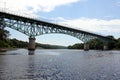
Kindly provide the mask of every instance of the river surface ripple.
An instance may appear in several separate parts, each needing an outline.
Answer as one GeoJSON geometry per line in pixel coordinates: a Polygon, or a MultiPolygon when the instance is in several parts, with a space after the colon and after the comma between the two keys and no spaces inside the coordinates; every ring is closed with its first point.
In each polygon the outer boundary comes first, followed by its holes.
{"type": "Polygon", "coordinates": [[[35,51],[35,55],[28,55],[28,51],[24,49],[20,49],[16,50],[0,53],[0,80],[120,80],[120,51],[104,51],[92,50],[88,51],[78,50],[66,50],[63,49],[59,50],[46,50],[38,49],[35,51]]]}

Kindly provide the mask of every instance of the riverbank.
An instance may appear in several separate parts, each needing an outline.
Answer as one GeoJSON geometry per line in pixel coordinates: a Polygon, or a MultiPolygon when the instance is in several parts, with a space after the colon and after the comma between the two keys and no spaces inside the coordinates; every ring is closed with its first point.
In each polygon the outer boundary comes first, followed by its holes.
{"type": "Polygon", "coordinates": [[[8,49],[2,48],[1,47],[0,52],[6,52],[7,50],[8,49]]]}

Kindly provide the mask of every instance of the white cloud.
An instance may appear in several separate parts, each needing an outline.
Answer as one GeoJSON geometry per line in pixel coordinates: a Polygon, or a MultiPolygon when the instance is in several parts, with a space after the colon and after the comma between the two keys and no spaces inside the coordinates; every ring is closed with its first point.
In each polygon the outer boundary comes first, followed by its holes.
{"type": "Polygon", "coordinates": [[[20,15],[33,18],[38,18],[40,15],[35,14],[38,12],[48,12],[53,11],[56,7],[65,5],[69,5],[73,3],[75,3],[81,1],[85,1],[83,0],[1,0],[0,3],[0,9],[1,7],[7,11],[11,12],[15,14],[16,12],[19,16],[20,15]]]}
{"type": "Polygon", "coordinates": [[[0,3],[1,3],[8,8],[16,10],[20,9],[25,11],[29,11],[29,13],[31,9],[31,12],[39,12],[37,11],[49,12],[55,9],[56,7],[64,5],[67,5],[78,2],[79,1],[81,0],[2,0],[4,1],[0,1],[0,3]]]}
{"type": "Polygon", "coordinates": [[[119,33],[117,36],[119,36],[120,33],[120,19],[115,19],[107,20],[97,19],[83,18],[77,18],[79,19],[67,20],[64,19],[64,21],[59,23],[60,24],[68,24],[69,25],[73,28],[75,28],[89,31],[97,33],[104,35],[110,35],[108,34],[112,35],[113,33],[113,35],[117,33],[119,33]]]}
{"type": "MultiPolygon", "coordinates": [[[[37,16],[34,14],[39,11],[45,12],[49,12],[53,10],[57,7],[65,5],[69,5],[73,3],[75,3],[79,1],[87,1],[85,0],[3,0],[1,1],[0,2],[0,7],[5,7],[6,5],[6,8],[12,9],[20,13],[21,12],[26,13],[26,12],[33,15],[33,16],[37,16]],[[4,3],[5,2],[7,3],[4,3]]],[[[81,29],[90,31],[94,32],[98,32],[102,33],[100,32],[113,33],[119,33],[120,35],[120,19],[116,19],[106,20],[98,19],[82,18],[67,20],[61,17],[59,17],[55,19],[58,19],[61,23],[68,24],[77,28],[81,28],[81,29]]],[[[117,4],[119,7],[120,3],[120,2],[118,2],[117,4]]]]}

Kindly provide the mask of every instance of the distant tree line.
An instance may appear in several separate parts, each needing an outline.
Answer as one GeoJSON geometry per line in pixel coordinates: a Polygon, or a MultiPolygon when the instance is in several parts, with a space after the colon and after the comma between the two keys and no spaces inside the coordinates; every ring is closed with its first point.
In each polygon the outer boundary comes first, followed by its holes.
{"type": "MultiPolygon", "coordinates": [[[[103,47],[105,44],[103,41],[97,38],[95,39],[94,39],[88,42],[90,49],[101,50],[103,49],[103,47]]],[[[107,42],[108,48],[109,49],[120,49],[120,38],[116,39],[112,36],[106,36],[112,39],[112,41],[108,43],[107,42]]],[[[84,43],[79,43],[72,45],[68,46],[68,49],[83,49],[84,45],[84,43]]]]}
{"type": "Polygon", "coordinates": [[[28,46],[28,42],[21,41],[16,39],[8,39],[4,40],[0,40],[0,48],[26,48],[28,46]]]}
{"type": "Polygon", "coordinates": [[[36,43],[36,47],[38,48],[51,49],[66,49],[68,47],[56,45],[44,44],[36,43]]]}

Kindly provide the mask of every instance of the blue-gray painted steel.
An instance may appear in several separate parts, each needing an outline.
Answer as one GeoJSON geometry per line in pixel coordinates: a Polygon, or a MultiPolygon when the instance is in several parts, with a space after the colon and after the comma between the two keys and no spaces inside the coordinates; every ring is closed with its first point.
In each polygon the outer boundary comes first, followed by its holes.
{"type": "Polygon", "coordinates": [[[102,40],[107,42],[111,40],[111,39],[101,35],[85,31],[76,29],[70,28],[67,26],[63,26],[61,25],[48,22],[35,19],[30,18],[17,15],[3,12],[0,12],[0,19],[1,21],[0,26],[3,26],[11,28],[16,30],[20,32],[25,34],[26,35],[35,38],[33,37],[45,34],[56,33],[66,34],[72,36],[73,36],[79,39],[85,43],[86,43],[91,40],[96,38],[100,38],[102,40]]]}

